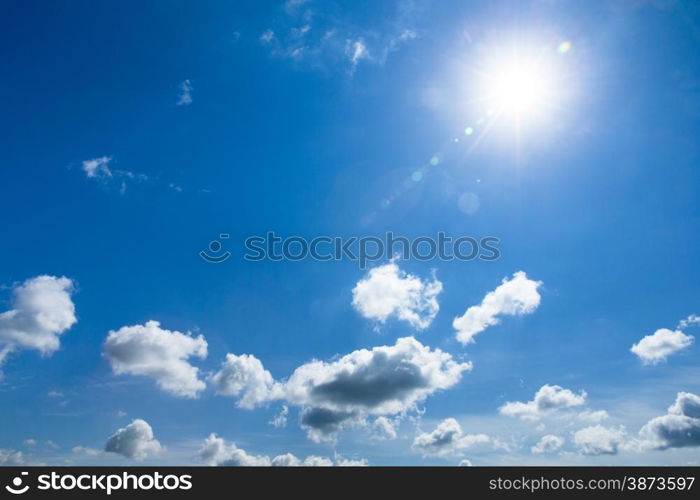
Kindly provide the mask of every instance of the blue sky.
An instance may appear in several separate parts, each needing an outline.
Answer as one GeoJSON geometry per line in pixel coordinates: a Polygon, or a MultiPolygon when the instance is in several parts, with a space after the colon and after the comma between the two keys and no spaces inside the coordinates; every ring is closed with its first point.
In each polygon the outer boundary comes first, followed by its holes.
{"type": "Polygon", "coordinates": [[[700,110],[700,10],[688,3],[670,1],[336,2],[150,2],[137,8],[117,2],[9,2],[2,6],[0,97],[5,118],[0,124],[1,310],[0,463],[101,464],[271,463],[283,454],[373,464],[602,464],[697,464],[700,441],[697,320],[682,321],[700,312],[699,158],[700,110]],[[351,261],[249,262],[243,258],[245,238],[270,232],[285,236],[436,236],[497,236],[501,255],[497,261],[384,260],[372,264],[375,274],[351,261]],[[533,110],[495,109],[482,82],[506,64],[503,52],[536,53],[549,79],[533,110]],[[232,257],[219,264],[207,263],[197,254],[222,233],[232,257]],[[483,327],[472,343],[459,342],[453,320],[472,308],[465,321],[483,327]],[[390,397],[391,377],[405,369],[421,371],[420,380],[390,397]],[[313,427],[309,414],[322,410],[342,420],[337,429],[313,427]],[[269,424],[286,407],[286,426],[269,424]],[[369,379],[347,375],[353,365],[369,379]],[[505,278],[514,290],[497,293],[505,278]],[[460,200],[479,200],[468,211],[460,200]]]}

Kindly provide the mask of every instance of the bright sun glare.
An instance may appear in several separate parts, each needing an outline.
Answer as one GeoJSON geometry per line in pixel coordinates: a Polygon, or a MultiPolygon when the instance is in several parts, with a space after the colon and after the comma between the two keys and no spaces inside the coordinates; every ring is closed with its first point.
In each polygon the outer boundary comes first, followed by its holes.
{"type": "Polygon", "coordinates": [[[495,70],[493,74],[489,74],[488,91],[489,99],[498,114],[509,114],[517,116],[536,114],[544,110],[548,103],[548,99],[551,95],[549,75],[542,65],[526,61],[516,61],[507,62],[495,70]]]}
{"type": "Polygon", "coordinates": [[[557,73],[559,68],[558,57],[568,52],[570,45],[566,45],[562,44],[555,51],[536,47],[517,46],[491,52],[490,57],[481,64],[478,72],[481,76],[477,100],[484,104],[489,115],[493,114],[493,119],[503,118],[513,120],[516,124],[549,117],[559,103],[560,83],[557,73]]]}

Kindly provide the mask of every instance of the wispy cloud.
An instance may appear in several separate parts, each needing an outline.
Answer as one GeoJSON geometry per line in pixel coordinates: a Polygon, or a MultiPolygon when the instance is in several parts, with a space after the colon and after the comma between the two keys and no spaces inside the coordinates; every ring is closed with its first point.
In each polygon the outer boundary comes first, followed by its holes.
{"type": "Polygon", "coordinates": [[[82,161],[82,169],[88,179],[94,180],[106,187],[116,187],[122,195],[125,193],[128,184],[132,182],[142,182],[148,180],[148,176],[144,174],[137,174],[128,170],[115,169],[112,165],[114,161],[113,156],[102,156],[82,161]]]}
{"type": "Polygon", "coordinates": [[[178,106],[185,106],[190,105],[193,101],[192,97],[193,87],[190,80],[186,78],[180,85],[180,92],[177,103],[178,106]]]}
{"type": "Polygon", "coordinates": [[[391,53],[397,50],[404,44],[419,37],[414,25],[417,9],[408,7],[402,3],[397,3],[392,16],[381,16],[369,24],[364,18],[362,22],[353,20],[351,14],[340,16],[331,13],[322,5],[310,0],[296,0],[286,2],[279,17],[273,22],[274,26],[266,29],[261,33],[259,39],[273,57],[287,58],[313,67],[332,68],[343,68],[352,75],[358,65],[364,62],[382,65],[391,53]]]}

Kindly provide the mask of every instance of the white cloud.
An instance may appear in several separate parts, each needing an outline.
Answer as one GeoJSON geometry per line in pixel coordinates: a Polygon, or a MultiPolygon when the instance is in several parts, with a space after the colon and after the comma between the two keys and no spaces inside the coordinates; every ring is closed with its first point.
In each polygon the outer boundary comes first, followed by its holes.
{"type": "Polygon", "coordinates": [[[353,296],[352,305],[363,317],[374,320],[381,324],[385,323],[388,318],[392,316],[407,322],[417,329],[421,330],[428,327],[439,311],[437,297],[442,290],[442,283],[434,277],[432,281],[422,280],[416,276],[408,274],[401,270],[394,261],[388,264],[370,269],[366,276],[357,283],[352,292],[353,296]]]}
{"type": "Polygon", "coordinates": [[[177,105],[180,106],[185,106],[189,105],[193,102],[192,99],[192,94],[193,88],[190,80],[186,78],[180,85],[180,94],[178,98],[177,105]]]}
{"type": "Polygon", "coordinates": [[[483,444],[491,442],[490,437],[484,434],[464,434],[460,424],[453,418],[447,418],[438,424],[434,430],[428,433],[421,433],[414,439],[413,448],[419,450],[424,456],[448,456],[478,444],[483,444]]]}
{"type": "Polygon", "coordinates": [[[358,38],[354,40],[346,39],[346,44],[345,53],[354,68],[362,59],[369,59],[370,55],[366,45],[362,38],[358,38]]]}
{"type": "Polygon", "coordinates": [[[289,411],[288,405],[283,405],[279,412],[274,416],[272,420],[269,421],[269,424],[277,428],[282,428],[286,427],[287,423],[287,418],[289,411]]]}
{"type": "Polygon", "coordinates": [[[161,389],[176,396],[185,397],[196,397],[206,384],[198,378],[199,370],[186,361],[189,357],[207,358],[207,343],[202,335],[195,337],[175,331],[160,329],[160,323],[156,321],[148,321],[143,325],[125,326],[116,331],[111,330],[104,344],[104,353],[110,363],[115,374],[128,374],[152,377],[161,389]]]}
{"type": "Polygon", "coordinates": [[[684,392],[679,392],[673,405],[668,408],[667,414],[653,419],[643,426],[639,433],[642,449],[659,449],[693,447],[700,447],[700,397],[692,393],[684,392]]]}
{"type": "Polygon", "coordinates": [[[680,321],[678,327],[678,329],[683,330],[689,327],[697,325],[700,325],[700,317],[699,315],[691,314],[686,318],[680,321]]]}
{"type": "Polygon", "coordinates": [[[104,453],[101,451],[93,448],[87,447],[80,445],[73,447],[71,451],[76,454],[82,454],[93,457],[102,455],[104,453]]]}
{"type": "Polygon", "coordinates": [[[267,29],[261,34],[260,38],[261,42],[266,43],[270,43],[275,40],[275,34],[273,30],[269,29],[267,29]]]}
{"type": "Polygon", "coordinates": [[[499,408],[499,412],[503,415],[514,417],[519,417],[526,420],[535,420],[561,409],[576,407],[584,404],[587,396],[584,390],[580,394],[576,394],[569,389],[565,389],[557,385],[551,385],[545,384],[536,393],[533,400],[528,402],[508,402],[499,408]]]}
{"type": "MultiPolygon", "coordinates": [[[[438,349],[431,350],[412,337],[399,338],[394,345],[357,350],[332,362],[312,361],[297,368],[286,382],[276,382],[270,385],[266,376],[261,379],[265,381],[264,390],[259,391],[261,377],[236,377],[236,394],[244,398],[249,393],[260,394],[265,393],[271,399],[283,399],[289,404],[302,408],[300,421],[310,438],[317,441],[332,437],[345,426],[362,423],[367,415],[394,415],[407,411],[436,391],[449,388],[458,383],[463,372],[471,369],[471,363],[454,361],[451,355],[438,349]],[[271,387],[275,390],[265,390],[271,387]]],[[[255,365],[255,372],[259,375],[263,367],[255,365]]],[[[264,402],[261,398],[254,397],[256,404],[264,402]]]]}
{"type": "Polygon", "coordinates": [[[336,465],[340,467],[364,467],[369,466],[369,462],[365,459],[345,459],[336,455],[336,465]]]}
{"type": "Polygon", "coordinates": [[[4,449],[0,448],[0,466],[14,466],[25,465],[25,461],[23,453],[19,451],[8,449],[4,449]]]}
{"type": "Polygon", "coordinates": [[[213,433],[206,438],[198,454],[199,459],[208,465],[231,466],[270,466],[270,457],[250,455],[242,449],[238,448],[234,442],[226,443],[225,440],[213,433]]]}
{"type": "Polygon", "coordinates": [[[564,444],[564,439],[555,435],[550,434],[544,436],[539,440],[537,444],[531,447],[531,452],[537,454],[544,454],[553,453],[559,450],[564,444]]]}
{"type": "Polygon", "coordinates": [[[668,356],[688,347],[693,343],[694,337],[686,334],[679,330],[674,331],[664,328],[657,330],[654,334],[645,336],[637,343],[632,346],[630,351],[635,354],[642,360],[644,364],[656,364],[666,360],[668,356]]]}
{"type": "Polygon", "coordinates": [[[27,439],[26,439],[23,444],[26,446],[28,446],[32,447],[37,445],[37,441],[35,439],[31,438],[27,439]]]}
{"type": "Polygon", "coordinates": [[[222,364],[221,369],[209,378],[216,389],[218,394],[238,397],[237,405],[242,408],[251,409],[258,405],[274,399],[279,399],[281,388],[274,380],[269,371],[265,370],[261,362],[255,356],[244,354],[239,356],[229,353],[222,364]]]}
{"type": "Polygon", "coordinates": [[[613,455],[618,453],[620,447],[623,443],[625,438],[625,431],[623,427],[615,428],[596,425],[581,429],[574,433],[573,440],[579,451],[585,455],[613,455]]]}
{"type": "MultiPolygon", "coordinates": [[[[330,458],[311,455],[302,460],[291,453],[282,454],[271,458],[265,455],[252,455],[237,446],[235,442],[228,442],[212,433],[204,442],[198,453],[198,459],[211,466],[269,466],[286,467],[309,466],[314,467],[335,465],[330,458]]],[[[345,460],[338,456],[337,466],[358,465],[366,465],[366,460],[345,460]]]]}
{"type": "Polygon", "coordinates": [[[131,459],[143,460],[154,454],[160,453],[163,449],[158,441],[154,437],[153,431],[151,427],[145,420],[139,419],[135,419],[129,424],[123,428],[118,429],[107,441],[105,445],[105,451],[119,454],[131,459]]]}
{"type": "Polygon", "coordinates": [[[605,420],[609,417],[607,411],[603,410],[599,410],[595,411],[591,410],[584,410],[578,414],[578,418],[586,422],[593,423],[599,423],[605,420]]]}
{"type": "Polygon", "coordinates": [[[112,172],[108,164],[112,161],[112,157],[108,156],[104,156],[102,157],[98,157],[88,160],[82,161],[82,169],[88,178],[95,178],[112,177],[112,172]]]}
{"type": "Polygon", "coordinates": [[[303,461],[301,465],[305,466],[320,467],[329,467],[333,466],[333,461],[326,457],[315,456],[313,455],[308,457],[303,461]]]}
{"type": "Polygon", "coordinates": [[[494,290],[486,294],[480,305],[469,307],[463,316],[456,317],[453,322],[453,326],[457,331],[456,337],[459,342],[466,344],[473,342],[473,337],[490,326],[499,324],[501,316],[514,316],[530,314],[536,310],[540,303],[541,298],[538,289],[543,282],[528,279],[526,273],[522,271],[515,272],[512,279],[504,278],[501,284],[494,290]]]}
{"type": "Polygon", "coordinates": [[[45,356],[53,354],[60,346],[60,336],[77,322],[74,305],[71,299],[73,284],[69,278],[43,275],[28,280],[13,289],[13,308],[0,314],[0,364],[6,355],[15,350],[24,349],[35,349],[45,356]]]}
{"type": "Polygon", "coordinates": [[[381,22],[376,26],[368,26],[365,18],[359,25],[353,22],[350,15],[340,18],[321,9],[316,9],[307,2],[296,1],[293,5],[287,1],[281,15],[273,24],[274,29],[268,27],[259,37],[260,43],[267,48],[271,56],[288,59],[311,68],[326,70],[338,68],[348,69],[351,74],[359,63],[366,62],[382,65],[390,55],[403,45],[417,38],[417,33],[412,27],[416,9],[399,5],[395,14],[381,16],[381,22]]]}
{"type": "Polygon", "coordinates": [[[373,436],[377,439],[384,440],[389,440],[397,438],[397,433],[395,423],[391,420],[384,416],[378,416],[372,424],[372,428],[374,432],[373,436]]]}
{"type": "Polygon", "coordinates": [[[462,459],[458,464],[458,466],[464,466],[469,467],[473,466],[472,462],[470,460],[466,459],[462,459]]]}
{"type": "Polygon", "coordinates": [[[97,182],[106,187],[113,187],[118,188],[120,194],[124,194],[128,184],[135,182],[143,182],[149,180],[148,176],[144,174],[139,174],[126,170],[114,169],[110,167],[114,159],[110,156],[103,156],[90,159],[82,162],[82,169],[88,179],[92,179],[97,182]]]}
{"type": "Polygon", "coordinates": [[[370,350],[363,349],[352,352],[331,363],[314,361],[298,367],[285,384],[285,395],[288,401],[294,404],[307,407],[302,415],[302,424],[309,430],[316,430],[326,435],[335,433],[345,423],[367,414],[378,415],[392,415],[406,411],[436,391],[451,387],[460,381],[462,372],[472,369],[471,363],[460,363],[453,360],[451,355],[438,349],[432,350],[411,337],[397,339],[396,345],[376,347],[370,350]]]}

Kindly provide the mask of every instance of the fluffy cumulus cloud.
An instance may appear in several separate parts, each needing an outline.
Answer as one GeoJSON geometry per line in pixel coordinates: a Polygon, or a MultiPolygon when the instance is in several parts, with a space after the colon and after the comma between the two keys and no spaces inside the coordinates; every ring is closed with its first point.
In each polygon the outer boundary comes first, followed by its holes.
{"type": "Polygon", "coordinates": [[[352,305],[362,316],[383,325],[390,316],[405,321],[417,329],[422,330],[429,326],[439,311],[437,297],[442,290],[442,283],[435,278],[431,280],[422,280],[418,277],[401,270],[395,262],[390,263],[369,270],[366,276],[358,282],[353,290],[352,305]]]}
{"type": "Polygon", "coordinates": [[[471,447],[475,445],[488,443],[491,441],[490,437],[484,434],[464,434],[460,424],[453,418],[447,418],[438,424],[436,428],[431,432],[419,434],[414,440],[413,444],[413,448],[420,451],[423,455],[430,456],[441,456],[452,455],[460,451],[471,447]]]}
{"type": "Polygon", "coordinates": [[[645,336],[637,343],[632,346],[630,351],[638,356],[644,364],[656,364],[666,360],[668,356],[688,347],[693,343],[694,337],[686,334],[679,330],[671,330],[663,328],[657,330],[654,334],[645,336]]]}
{"type": "Polygon", "coordinates": [[[12,309],[0,314],[0,364],[9,352],[21,349],[33,349],[46,356],[50,355],[60,348],[60,336],[77,322],[74,303],[71,298],[73,283],[69,278],[43,275],[28,280],[14,288],[12,309]]]}
{"type": "Polygon", "coordinates": [[[623,427],[615,428],[598,425],[583,428],[575,432],[573,436],[573,442],[581,454],[588,455],[612,455],[617,454],[625,438],[625,431],[623,427]]]}
{"type": "Polygon", "coordinates": [[[244,354],[239,356],[229,353],[218,372],[211,376],[210,380],[219,394],[238,397],[238,407],[250,409],[260,404],[280,397],[281,390],[280,385],[275,382],[269,371],[265,370],[261,362],[255,356],[244,354]]]}
{"type": "Polygon", "coordinates": [[[225,440],[212,433],[209,437],[206,438],[198,454],[198,458],[208,465],[231,466],[270,466],[270,457],[250,455],[245,450],[238,448],[234,442],[227,443],[225,440]]]}
{"type": "Polygon", "coordinates": [[[330,466],[367,465],[366,460],[348,460],[338,457],[335,464],[330,458],[311,455],[302,460],[289,452],[272,458],[265,455],[252,455],[240,448],[233,442],[227,442],[213,433],[204,441],[198,453],[198,459],[208,465],[215,466],[276,466],[283,467],[306,466],[330,466]]]}
{"type": "Polygon", "coordinates": [[[667,414],[653,419],[643,426],[639,433],[642,447],[648,449],[659,449],[693,447],[700,446],[700,397],[694,394],[686,392],[679,392],[673,405],[668,408],[667,414]]]}
{"type": "Polygon", "coordinates": [[[412,337],[397,339],[394,346],[381,346],[368,350],[364,349],[355,351],[331,363],[314,361],[298,367],[285,384],[285,396],[290,403],[305,407],[302,417],[302,423],[310,432],[310,436],[328,435],[336,432],[346,423],[367,414],[380,415],[391,415],[407,411],[436,391],[451,387],[459,381],[463,372],[472,368],[470,363],[454,361],[451,355],[438,349],[432,350],[412,337]]]}
{"type": "Polygon", "coordinates": [[[127,374],[152,377],[161,389],[178,397],[196,397],[205,387],[205,383],[199,379],[199,370],[187,361],[191,356],[203,359],[207,356],[207,343],[202,335],[195,337],[175,331],[163,330],[158,321],[148,321],[143,325],[125,326],[116,331],[111,330],[104,344],[104,354],[109,361],[115,374],[127,374]]]}
{"type": "Polygon", "coordinates": [[[119,429],[107,440],[104,450],[108,452],[116,453],[128,458],[138,460],[143,460],[154,454],[160,453],[163,449],[158,440],[155,439],[153,431],[151,427],[145,420],[139,419],[135,419],[125,427],[119,429]]]}
{"type": "Polygon", "coordinates": [[[543,454],[554,453],[561,449],[564,444],[564,439],[555,435],[549,434],[542,437],[535,445],[531,447],[531,452],[537,454],[543,454]]]}
{"type": "MultiPolygon", "coordinates": [[[[459,382],[463,372],[471,369],[471,363],[455,361],[451,355],[438,349],[433,350],[411,337],[399,338],[394,345],[376,347],[370,350],[364,349],[354,351],[332,362],[312,361],[297,368],[285,382],[275,382],[260,374],[266,371],[256,363],[246,363],[257,376],[234,376],[235,384],[232,395],[239,397],[239,406],[250,407],[242,404],[248,394],[257,394],[247,400],[260,404],[266,399],[258,394],[266,395],[270,399],[283,399],[289,404],[302,408],[299,421],[311,439],[318,441],[329,438],[348,425],[361,424],[368,415],[382,416],[400,414],[407,411],[436,391],[450,388],[459,382]]],[[[220,371],[211,378],[224,381],[226,376],[220,371]]]]}
{"type": "Polygon", "coordinates": [[[512,279],[504,278],[501,284],[494,290],[486,294],[480,305],[468,307],[464,315],[454,318],[453,327],[457,330],[456,337],[459,342],[466,344],[473,342],[473,337],[490,326],[498,324],[501,316],[515,316],[529,314],[535,311],[540,303],[541,297],[538,291],[543,282],[528,279],[526,273],[522,271],[514,273],[512,279]]]}
{"type": "Polygon", "coordinates": [[[499,408],[500,414],[513,417],[519,417],[526,420],[536,420],[559,410],[581,406],[585,403],[587,395],[584,390],[578,394],[557,385],[552,385],[544,384],[537,392],[532,400],[527,402],[508,402],[499,408]]]}

